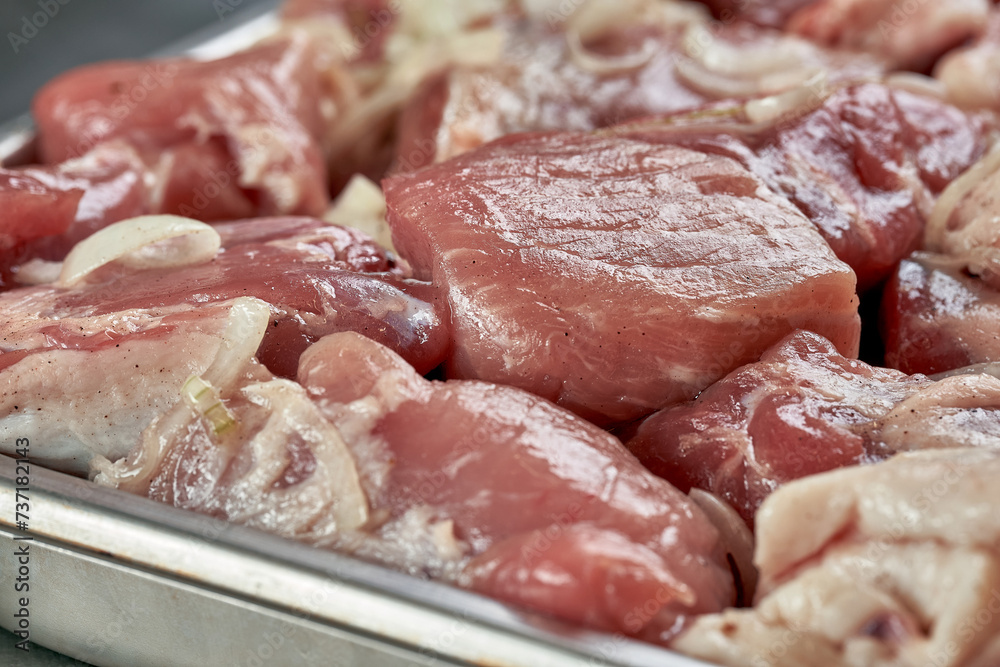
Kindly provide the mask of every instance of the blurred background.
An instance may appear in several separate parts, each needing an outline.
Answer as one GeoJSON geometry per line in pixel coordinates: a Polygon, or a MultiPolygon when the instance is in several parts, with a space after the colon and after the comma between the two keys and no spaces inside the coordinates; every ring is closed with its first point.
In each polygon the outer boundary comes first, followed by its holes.
{"type": "Polygon", "coordinates": [[[40,85],[62,71],[84,63],[115,58],[136,58],[152,54],[200,30],[222,30],[235,20],[277,5],[277,0],[0,0],[0,124],[28,111],[31,98],[40,85]]]}

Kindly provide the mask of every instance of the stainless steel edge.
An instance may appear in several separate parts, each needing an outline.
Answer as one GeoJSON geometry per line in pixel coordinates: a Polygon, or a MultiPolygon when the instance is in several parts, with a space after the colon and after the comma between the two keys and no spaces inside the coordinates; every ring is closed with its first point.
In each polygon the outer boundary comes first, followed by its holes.
{"type": "MultiPolygon", "coordinates": [[[[185,635],[191,633],[183,618],[203,616],[208,607],[230,620],[203,629],[233,646],[244,646],[247,626],[252,637],[262,637],[278,618],[296,617],[333,643],[346,641],[353,651],[381,651],[382,665],[472,664],[511,667],[560,667],[574,665],[693,667],[704,664],[622,637],[577,630],[564,624],[514,611],[486,598],[294,542],[101,487],[87,481],[31,465],[28,485],[29,531],[21,534],[15,529],[16,467],[14,459],[0,456],[0,524],[10,545],[15,534],[31,538],[44,554],[37,576],[44,592],[47,580],[63,582],[31,604],[46,620],[32,637],[44,645],[97,664],[145,664],[188,665],[162,653],[162,642],[202,646],[185,635]],[[99,628],[112,623],[134,588],[158,588],[163,594],[141,608],[157,620],[154,636],[137,630],[118,639],[118,648],[133,662],[99,661],[90,649],[99,628]],[[84,638],[71,631],[92,607],[92,599],[106,589],[110,604],[103,614],[94,613],[84,638]],[[76,591],[63,580],[83,576],[98,593],[76,591]]],[[[17,605],[12,568],[0,560],[0,626],[13,630],[17,605]]],[[[366,665],[372,663],[352,661],[344,665],[366,665]]]]}

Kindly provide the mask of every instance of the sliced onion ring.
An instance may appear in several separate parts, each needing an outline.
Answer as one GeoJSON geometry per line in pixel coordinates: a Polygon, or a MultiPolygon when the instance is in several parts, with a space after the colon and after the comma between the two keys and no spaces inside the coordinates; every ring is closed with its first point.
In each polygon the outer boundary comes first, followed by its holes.
{"type": "Polygon", "coordinates": [[[688,495],[707,516],[719,532],[724,547],[732,558],[733,563],[738,571],[741,581],[736,583],[743,585],[741,591],[743,601],[748,605],[753,601],[758,579],[758,572],[753,563],[754,539],[750,530],[732,506],[714,494],[694,487],[688,495]]]}
{"type": "Polygon", "coordinates": [[[72,286],[97,269],[114,261],[120,261],[134,268],[166,268],[202,263],[214,257],[222,244],[219,235],[210,225],[184,217],[169,215],[148,215],[125,220],[111,225],[97,232],[75,246],[66,258],[56,284],[65,287],[72,286]]]}

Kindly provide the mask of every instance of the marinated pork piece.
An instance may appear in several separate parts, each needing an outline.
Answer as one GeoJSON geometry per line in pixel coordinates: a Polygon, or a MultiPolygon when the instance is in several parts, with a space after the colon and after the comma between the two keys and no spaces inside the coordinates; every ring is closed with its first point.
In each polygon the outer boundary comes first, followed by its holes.
{"type": "Polygon", "coordinates": [[[890,0],[703,0],[723,23],[730,23],[737,19],[777,28],[782,28],[826,46],[850,49],[884,56],[893,67],[925,71],[945,52],[981,32],[990,7],[990,0],[915,0],[911,3],[890,0]]]}
{"type": "Polygon", "coordinates": [[[887,364],[909,372],[939,373],[971,364],[1000,361],[1000,340],[997,333],[1000,311],[1000,228],[996,220],[1000,209],[995,193],[1000,181],[1000,153],[993,151],[953,182],[939,198],[926,230],[925,247],[931,252],[915,254],[901,264],[885,290],[882,306],[882,325],[887,364]]]}
{"type": "Polygon", "coordinates": [[[644,420],[626,446],[654,473],[663,477],[683,491],[699,487],[727,500],[750,525],[760,504],[779,487],[794,480],[843,467],[882,460],[902,451],[931,448],[982,446],[1000,450],[1000,380],[988,375],[966,375],[935,381],[921,375],[910,376],[895,370],[876,368],[841,355],[829,341],[809,332],[796,332],[765,353],[759,362],[742,367],[702,392],[695,401],[658,412],[644,420]]]}
{"type": "Polygon", "coordinates": [[[802,211],[815,225],[839,258],[851,266],[858,275],[859,292],[873,287],[888,276],[900,260],[919,248],[937,197],[956,178],[980,159],[987,150],[991,126],[979,115],[969,115],[941,101],[889,85],[878,83],[826,87],[820,82],[778,96],[642,121],[614,129],[627,136],[637,136],[650,141],[665,141],[735,159],[802,211]]]}
{"type": "Polygon", "coordinates": [[[221,60],[203,62],[181,59],[146,62],[113,62],[82,67],[58,77],[43,87],[34,100],[33,111],[39,128],[41,157],[54,164],[84,154],[97,144],[117,139],[131,143],[155,173],[156,187],[149,210],[208,220],[238,219],[252,215],[294,214],[320,215],[328,202],[324,161],[319,142],[323,124],[322,107],[327,92],[314,66],[312,47],[306,39],[291,39],[262,45],[221,60]]]}
{"type": "Polygon", "coordinates": [[[853,271],[837,260],[807,219],[734,160],[665,144],[591,134],[555,133],[505,138],[450,161],[386,180],[385,189],[395,247],[413,264],[418,275],[440,287],[451,309],[454,346],[448,365],[452,377],[486,380],[523,388],[603,424],[634,419],[666,405],[687,400],[737,366],[757,359],[765,349],[798,327],[826,334],[845,355],[857,355],[859,328],[853,271]]]}
{"type": "Polygon", "coordinates": [[[221,226],[218,231],[192,221],[191,238],[200,235],[207,247],[180,249],[182,260],[159,268],[156,252],[99,265],[112,258],[104,249],[135,233],[134,225],[151,218],[140,218],[107,228],[76,248],[64,265],[60,282],[0,293],[0,388],[0,435],[40,438],[37,455],[51,462],[53,468],[78,472],[92,454],[123,456],[153,417],[169,406],[187,377],[205,368],[205,359],[218,345],[218,325],[239,298],[256,297],[268,306],[270,316],[256,357],[275,372],[293,378],[303,349],[328,333],[352,329],[393,347],[425,373],[442,363],[449,342],[442,312],[421,296],[434,299],[430,286],[403,278],[382,249],[362,234],[309,219],[260,219],[221,226]],[[81,368],[101,368],[99,375],[81,373],[81,368]],[[84,272],[76,279],[72,266],[83,266],[84,272]]]}
{"type": "Polygon", "coordinates": [[[1000,522],[996,508],[1000,500],[1000,452],[977,449],[959,449],[907,453],[880,464],[831,472],[789,484],[766,501],[757,516],[757,559],[762,581],[755,608],[701,617],[673,644],[678,650],[716,663],[733,666],[856,667],[922,667],[928,665],[990,667],[1000,661],[1000,522]]]}
{"type": "Polygon", "coordinates": [[[358,173],[375,180],[382,178],[393,160],[396,137],[396,123],[399,112],[423,78],[453,63],[482,64],[497,62],[511,23],[521,14],[509,0],[444,0],[392,2],[381,0],[291,0],[283,5],[281,33],[307,37],[317,52],[316,67],[334,92],[335,113],[326,121],[322,136],[333,191],[338,192],[358,173]]]}
{"type": "Polygon", "coordinates": [[[709,101],[771,94],[793,88],[821,75],[832,82],[881,77],[885,69],[874,57],[823,50],[802,39],[748,25],[708,26],[701,15],[675,2],[675,9],[660,20],[621,26],[604,24],[583,42],[582,27],[556,32],[537,26],[514,34],[507,42],[502,61],[485,66],[456,66],[426,80],[402,113],[396,169],[406,171],[453,157],[508,133],[545,130],[590,130],[645,116],[695,108],[709,101]]]}
{"type": "Polygon", "coordinates": [[[826,45],[860,50],[885,56],[894,67],[922,71],[928,70],[941,55],[969,38],[981,33],[990,8],[990,0],[923,0],[919,2],[901,3],[896,0],[819,0],[796,12],[788,22],[787,29],[826,45]]]}
{"type": "MultiPolygon", "coordinates": [[[[417,575],[428,576],[589,627],[664,641],[692,614],[717,611],[734,601],[733,581],[717,531],[693,502],[643,469],[612,436],[537,397],[512,388],[477,382],[428,382],[390,350],[356,334],[344,333],[324,337],[303,355],[299,376],[302,386],[270,378],[253,360],[222,380],[211,370],[198,384],[199,394],[160,418],[126,460],[101,465],[98,482],[183,507],[350,553],[417,575]]],[[[233,367],[231,360],[212,368],[233,367]]]]}
{"type": "Polygon", "coordinates": [[[886,286],[882,302],[881,319],[886,365],[910,373],[936,374],[976,364],[1000,361],[1000,293],[964,270],[960,263],[941,255],[918,253],[900,263],[896,273],[886,286]]]}
{"type": "Polygon", "coordinates": [[[75,243],[108,224],[148,212],[148,188],[144,179],[146,171],[143,161],[126,143],[112,142],[98,147],[82,157],[51,167],[37,166],[0,169],[0,208],[4,213],[0,221],[0,288],[14,284],[17,264],[30,258],[60,261],[75,243]]]}

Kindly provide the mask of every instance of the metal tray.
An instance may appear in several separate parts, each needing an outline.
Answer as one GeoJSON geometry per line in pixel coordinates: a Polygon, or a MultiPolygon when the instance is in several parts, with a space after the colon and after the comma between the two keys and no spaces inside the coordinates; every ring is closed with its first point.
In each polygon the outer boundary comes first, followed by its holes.
{"type": "MultiPolygon", "coordinates": [[[[168,665],[313,665],[329,667],[376,667],[458,665],[537,667],[599,666],[698,667],[706,664],[621,636],[589,632],[533,614],[512,609],[488,598],[120,492],[31,464],[26,486],[14,459],[0,455],[0,626],[15,632],[21,597],[28,598],[30,641],[84,661],[103,666],[168,665]],[[28,549],[28,591],[15,592],[19,556],[28,549]],[[28,502],[28,530],[18,529],[15,512],[18,502],[28,502]]],[[[244,46],[275,24],[273,11],[216,34],[201,35],[171,51],[216,57],[244,46]]],[[[32,160],[33,136],[30,119],[22,118],[0,129],[0,163],[21,164],[32,160]]]]}

